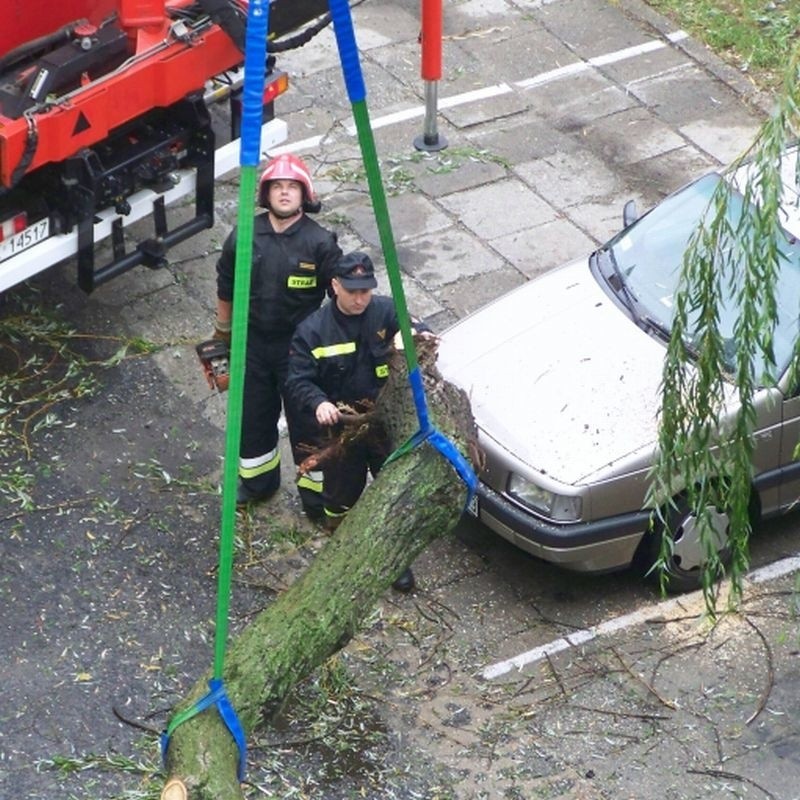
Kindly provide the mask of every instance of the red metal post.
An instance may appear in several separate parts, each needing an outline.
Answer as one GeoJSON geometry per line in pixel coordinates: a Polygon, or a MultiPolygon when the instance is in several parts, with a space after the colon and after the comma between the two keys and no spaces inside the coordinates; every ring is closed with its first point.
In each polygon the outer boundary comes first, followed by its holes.
{"type": "Polygon", "coordinates": [[[438,133],[436,119],[438,102],[437,95],[438,87],[437,83],[442,77],[442,39],[443,23],[442,0],[421,0],[421,30],[420,34],[421,52],[421,75],[425,83],[425,93],[426,103],[423,135],[415,138],[414,145],[418,150],[436,151],[447,147],[447,141],[438,133]]]}
{"type": "Polygon", "coordinates": [[[421,8],[422,24],[420,38],[422,51],[421,70],[421,75],[424,80],[431,81],[439,81],[442,76],[442,0],[421,0],[421,8]]]}

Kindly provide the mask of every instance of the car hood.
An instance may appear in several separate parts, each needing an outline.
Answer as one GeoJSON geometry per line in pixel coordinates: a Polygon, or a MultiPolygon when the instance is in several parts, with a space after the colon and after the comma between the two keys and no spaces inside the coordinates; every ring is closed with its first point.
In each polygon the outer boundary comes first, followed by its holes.
{"type": "Polygon", "coordinates": [[[615,463],[641,448],[651,453],[656,436],[664,345],[636,326],[598,284],[585,260],[561,267],[525,285],[467,317],[442,335],[438,363],[444,377],[467,391],[479,429],[520,460],[566,484],[581,484],[604,469],[610,478],[615,463]]]}

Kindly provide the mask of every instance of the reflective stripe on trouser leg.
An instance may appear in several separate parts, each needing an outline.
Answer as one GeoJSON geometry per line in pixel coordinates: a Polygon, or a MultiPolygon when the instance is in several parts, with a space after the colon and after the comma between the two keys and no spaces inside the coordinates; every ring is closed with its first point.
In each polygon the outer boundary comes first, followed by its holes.
{"type": "Polygon", "coordinates": [[[321,494],[323,489],[323,473],[320,469],[301,473],[297,480],[297,485],[299,489],[304,489],[317,494],[321,494]]]}
{"type": "Polygon", "coordinates": [[[252,496],[267,496],[277,491],[280,486],[281,475],[280,470],[280,454],[277,447],[265,455],[253,458],[240,458],[239,467],[239,474],[242,485],[252,496]]]}
{"type": "Polygon", "coordinates": [[[324,516],[323,499],[323,472],[320,470],[302,472],[298,477],[296,483],[298,494],[302,504],[303,510],[312,520],[321,521],[324,516]]]}
{"type": "Polygon", "coordinates": [[[336,511],[329,508],[325,506],[324,511],[327,520],[334,522],[339,522],[345,517],[349,510],[350,509],[346,509],[342,511],[336,511]]]}
{"type": "Polygon", "coordinates": [[[280,464],[280,453],[277,446],[267,454],[253,458],[240,458],[239,471],[239,475],[244,479],[253,479],[279,468],[280,464]]]}

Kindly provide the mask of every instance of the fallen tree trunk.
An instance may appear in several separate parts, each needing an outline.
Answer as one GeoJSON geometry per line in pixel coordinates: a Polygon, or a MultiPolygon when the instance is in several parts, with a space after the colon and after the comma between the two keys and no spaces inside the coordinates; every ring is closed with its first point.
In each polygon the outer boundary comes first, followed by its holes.
{"type": "MultiPolygon", "coordinates": [[[[427,442],[384,467],[303,575],[238,635],[226,655],[224,687],[247,737],[262,721],[269,721],[293,687],[349,641],[389,586],[433,540],[451,531],[459,520],[466,497],[466,487],[448,460],[427,442]]],[[[168,781],[162,793],[162,800],[236,800],[243,797],[237,777],[238,752],[235,743],[214,707],[179,725],[173,733],[167,756],[168,781]]],[[[435,368],[435,348],[420,342],[420,358],[432,420],[438,429],[465,453],[474,440],[470,405],[464,393],[443,382],[435,368]]],[[[398,361],[374,411],[396,448],[419,428],[404,368],[398,361]]],[[[196,685],[177,710],[189,708],[207,692],[208,675],[196,685]]]]}

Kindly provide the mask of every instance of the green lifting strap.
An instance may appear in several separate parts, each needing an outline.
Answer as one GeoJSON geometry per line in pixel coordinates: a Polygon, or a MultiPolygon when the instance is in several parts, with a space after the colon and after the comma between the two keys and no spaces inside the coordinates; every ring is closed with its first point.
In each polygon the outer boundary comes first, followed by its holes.
{"type": "MultiPolygon", "coordinates": [[[[350,7],[347,0],[328,0],[344,78],[351,105],[385,262],[403,343],[409,374],[414,377],[418,371],[417,355],[412,332],[384,188],[366,101],[366,90],[357,49],[350,7]]],[[[430,427],[424,393],[414,393],[420,395],[416,404],[421,429],[426,431],[430,427]]]]}
{"type": "Polygon", "coordinates": [[[250,294],[253,228],[254,218],[252,213],[243,213],[243,209],[252,210],[256,184],[256,168],[242,165],[241,169],[236,249],[230,364],[230,374],[226,426],[226,442],[224,460],[218,578],[218,589],[215,640],[214,677],[222,678],[228,629],[229,605],[236,517],[236,501],[242,417],[242,407],[250,294]]]}
{"type": "Polygon", "coordinates": [[[209,692],[191,707],[176,714],[161,737],[162,759],[166,762],[170,738],[177,727],[213,705],[234,739],[239,752],[238,777],[243,781],[246,761],[246,744],[244,732],[235,711],[226,694],[223,681],[224,661],[227,640],[236,516],[236,501],[241,433],[243,396],[252,263],[256,172],[260,157],[260,147],[269,11],[269,0],[250,0],[246,33],[245,69],[241,134],[239,209],[237,224],[235,270],[232,311],[230,367],[222,493],[222,502],[213,677],[209,682],[209,692]]]}
{"type": "Polygon", "coordinates": [[[454,445],[434,429],[430,421],[422,377],[418,362],[412,331],[382,178],[366,101],[366,89],[356,43],[351,11],[348,0],[328,0],[344,78],[351,105],[381,243],[403,343],[409,379],[419,423],[419,433],[408,440],[391,458],[397,457],[426,440],[449,460],[467,486],[467,505],[476,488],[477,479],[471,467],[454,445]]]}
{"type": "Polygon", "coordinates": [[[266,68],[266,38],[269,4],[267,0],[251,0],[248,19],[240,162],[241,166],[236,242],[231,338],[230,370],[222,494],[222,509],[215,644],[214,678],[222,678],[227,637],[233,550],[236,519],[236,500],[242,417],[242,411],[252,264],[254,219],[254,200],[256,193],[257,166],[260,159],[260,135],[262,119],[262,94],[266,68]]]}

